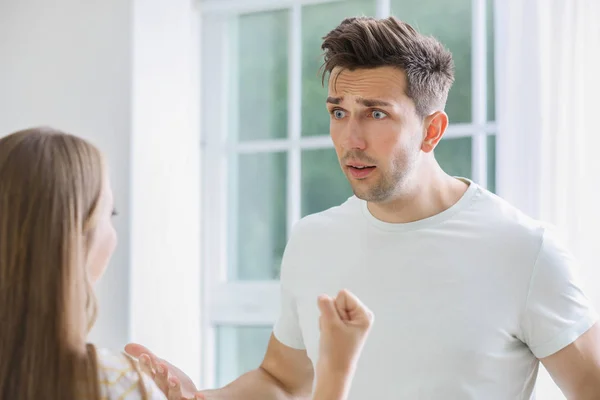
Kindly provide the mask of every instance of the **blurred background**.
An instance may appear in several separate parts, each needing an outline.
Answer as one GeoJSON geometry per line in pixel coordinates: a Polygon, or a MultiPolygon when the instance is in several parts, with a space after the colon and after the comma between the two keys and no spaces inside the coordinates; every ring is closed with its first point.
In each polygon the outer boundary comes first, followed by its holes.
{"type": "MultiPolygon", "coordinates": [[[[470,178],[534,216],[558,225],[582,262],[581,273],[590,297],[600,306],[600,276],[594,228],[600,224],[598,129],[600,41],[600,3],[593,0],[255,0],[0,0],[0,136],[29,126],[48,125],[86,137],[98,145],[108,156],[119,215],[116,222],[121,241],[109,270],[99,284],[100,318],[90,336],[99,344],[120,350],[129,340],[143,343],[190,374],[200,386],[221,386],[260,364],[278,308],[279,265],[291,226],[302,217],[344,202],[352,193],[340,169],[328,133],[328,121],[320,75],[322,37],[348,16],[396,16],[426,34],[435,36],[453,52],[457,77],[446,108],[451,124],[435,152],[440,163],[450,174],[470,178]]],[[[539,399],[563,399],[543,370],[538,385],[539,399]]]]}

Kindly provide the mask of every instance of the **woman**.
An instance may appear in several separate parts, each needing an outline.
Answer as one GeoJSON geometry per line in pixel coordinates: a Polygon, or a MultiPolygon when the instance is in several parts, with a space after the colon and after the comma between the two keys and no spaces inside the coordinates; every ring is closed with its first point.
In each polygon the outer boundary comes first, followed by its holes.
{"type": "Polygon", "coordinates": [[[0,138],[0,399],[103,399],[131,393],[122,398],[164,399],[163,395],[131,359],[121,354],[113,354],[86,344],[86,337],[95,320],[96,306],[92,285],[102,274],[116,245],[116,234],[111,221],[114,214],[112,194],[102,155],[95,147],[78,138],[48,129],[31,129],[0,138]]]}
{"type": "MultiPolygon", "coordinates": [[[[0,399],[23,400],[45,399],[78,400],[117,399],[166,399],[149,375],[141,372],[136,362],[124,354],[97,349],[85,340],[95,320],[96,304],[92,284],[103,274],[116,245],[116,234],[111,219],[115,214],[112,193],[104,160],[97,148],[82,139],[49,128],[36,128],[17,132],[0,140],[0,399]]],[[[338,376],[325,364],[317,372],[316,400],[341,400],[346,398],[353,368],[372,323],[372,314],[349,293],[343,292],[335,299],[324,296],[318,300],[322,311],[322,358],[330,361],[337,354],[345,354],[338,362],[347,363],[347,375],[338,376]]],[[[179,382],[173,381],[176,386],[169,391],[169,398],[180,398],[179,382]]]]}

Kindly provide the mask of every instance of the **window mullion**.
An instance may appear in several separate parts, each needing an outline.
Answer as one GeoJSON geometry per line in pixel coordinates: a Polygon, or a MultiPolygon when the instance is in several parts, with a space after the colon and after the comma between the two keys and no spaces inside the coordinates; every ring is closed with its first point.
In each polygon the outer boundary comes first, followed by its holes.
{"type": "Polygon", "coordinates": [[[391,14],[391,0],[376,0],[376,17],[379,18],[386,18],[390,16],[391,14]]]}
{"type": "Polygon", "coordinates": [[[260,12],[268,12],[278,10],[286,9],[295,5],[313,5],[340,2],[346,0],[203,0],[201,6],[201,11],[206,14],[222,14],[233,15],[245,13],[260,12]]]}
{"type": "MultiPolygon", "coordinates": [[[[472,0],[472,121],[475,126],[484,127],[487,121],[487,67],[486,0],[472,0]]],[[[472,140],[472,174],[473,180],[483,187],[487,187],[487,137],[485,131],[479,131],[474,133],[472,140]]]]}
{"type": "Polygon", "coordinates": [[[215,310],[209,305],[217,294],[215,290],[227,266],[227,234],[228,166],[228,155],[224,152],[226,137],[222,132],[229,132],[232,122],[223,110],[228,110],[230,81],[232,64],[230,60],[230,17],[202,18],[202,56],[209,54],[220,62],[206,64],[202,72],[202,97],[204,117],[202,121],[204,148],[202,155],[203,193],[211,193],[211,196],[204,196],[202,222],[204,232],[211,232],[203,235],[202,293],[201,301],[203,312],[201,316],[202,332],[202,372],[201,377],[202,385],[214,385],[215,346],[214,328],[210,322],[215,310]],[[218,32],[217,40],[209,40],[206,33],[218,32]]]}
{"type": "MultiPolygon", "coordinates": [[[[302,16],[302,9],[300,4],[294,4],[290,10],[289,39],[288,78],[288,139],[294,142],[300,139],[301,135],[302,65],[302,34],[301,30],[302,16]]],[[[288,238],[294,224],[301,218],[301,149],[297,146],[293,146],[288,151],[287,168],[287,226],[288,238]]]]}
{"type": "MultiPolygon", "coordinates": [[[[238,215],[239,205],[239,161],[240,155],[235,152],[226,153],[228,176],[226,180],[228,184],[224,203],[227,211],[226,219],[227,223],[226,262],[220,265],[219,280],[235,280],[239,269],[238,248],[238,241],[239,219],[238,215]],[[229,266],[236,266],[230,270],[229,266]]],[[[228,53],[228,63],[222,65],[227,65],[228,70],[225,97],[226,107],[222,109],[228,111],[222,114],[227,120],[228,126],[225,132],[226,144],[239,143],[239,81],[240,77],[239,64],[239,17],[229,18],[228,26],[229,40],[226,52],[228,53]],[[235,118],[230,118],[231,114],[235,118]]]]}

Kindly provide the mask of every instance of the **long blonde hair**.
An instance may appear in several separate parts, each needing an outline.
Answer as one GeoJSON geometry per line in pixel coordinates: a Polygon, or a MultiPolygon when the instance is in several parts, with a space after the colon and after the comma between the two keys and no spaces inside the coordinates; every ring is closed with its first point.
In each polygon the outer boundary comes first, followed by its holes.
{"type": "Polygon", "coordinates": [[[95,319],[96,302],[88,275],[87,256],[89,243],[95,232],[98,202],[102,193],[105,170],[103,157],[98,149],[83,139],[48,128],[34,128],[14,133],[0,140],[0,399],[42,399],[99,399],[99,391],[95,349],[86,343],[86,337],[95,319]]]}

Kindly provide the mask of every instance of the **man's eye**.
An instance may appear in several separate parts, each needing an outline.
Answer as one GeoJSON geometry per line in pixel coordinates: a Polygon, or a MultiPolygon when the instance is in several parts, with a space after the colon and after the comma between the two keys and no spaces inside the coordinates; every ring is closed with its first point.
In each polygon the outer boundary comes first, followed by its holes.
{"type": "Polygon", "coordinates": [[[381,111],[377,110],[373,111],[372,112],[372,117],[375,119],[383,119],[388,116],[387,115],[387,114],[381,111]]]}
{"type": "Polygon", "coordinates": [[[346,113],[342,110],[337,109],[332,112],[332,113],[335,119],[340,119],[344,118],[346,114],[344,114],[346,113]]]}

